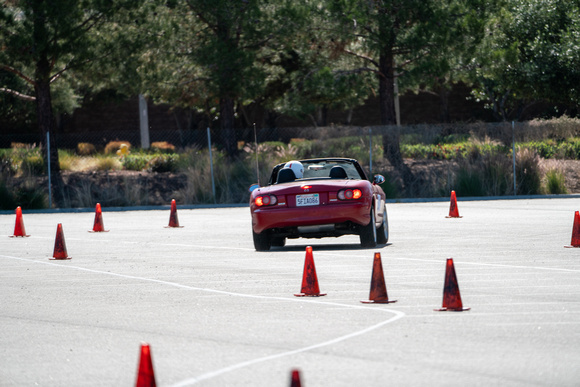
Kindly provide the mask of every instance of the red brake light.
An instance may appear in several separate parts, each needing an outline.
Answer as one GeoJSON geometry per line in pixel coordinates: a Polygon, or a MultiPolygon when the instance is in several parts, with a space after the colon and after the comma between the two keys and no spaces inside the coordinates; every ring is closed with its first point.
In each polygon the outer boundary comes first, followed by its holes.
{"type": "Polygon", "coordinates": [[[353,200],[360,199],[362,196],[362,191],[359,189],[350,190],[352,189],[346,189],[338,192],[337,196],[339,200],[353,200]]]}
{"type": "Polygon", "coordinates": [[[263,206],[272,206],[277,204],[277,197],[274,195],[262,195],[264,196],[259,196],[255,198],[255,202],[256,206],[260,207],[263,206]]]}

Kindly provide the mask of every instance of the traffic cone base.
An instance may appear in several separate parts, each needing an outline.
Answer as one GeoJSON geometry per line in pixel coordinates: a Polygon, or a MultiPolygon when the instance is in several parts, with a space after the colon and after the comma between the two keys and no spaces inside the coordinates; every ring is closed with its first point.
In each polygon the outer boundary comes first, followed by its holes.
{"type": "Polygon", "coordinates": [[[398,301],[396,300],[390,300],[386,299],[388,300],[363,300],[359,301],[362,303],[369,304],[383,304],[394,303],[398,301]]]}
{"type": "Polygon", "coordinates": [[[95,214],[94,225],[92,230],[88,231],[92,233],[97,232],[109,232],[109,230],[105,230],[102,216],[102,212],[100,203],[97,203],[96,206],[95,210],[95,214]]]}
{"type": "Polygon", "coordinates": [[[382,265],[381,256],[379,252],[376,252],[374,256],[373,265],[371,284],[370,289],[369,300],[359,301],[362,303],[370,304],[374,303],[381,304],[393,303],[397,300],[389,300],[388,298],[382,265]]]}
{"type": "Polygon", "coordinates": [[[14,233],[11,237],[28,237],[31,235],[26,235],[25,227],[24,226],[21,207],[19,205],[16,209],[16,220],[15,224],[14,233]]]}
{"type": "Polygon", "coordinates": [[[183,228],[183,226],[180,226],[179,223],[177,212],[176,203],[175,199],[172,199],[171,206],[170,217],[168,226],[165,226],[165,228],[183,228]]]}
{"type": "Polygon", "coordinates": [[[467,311],[471,309],[470,307],[463,307],[461,308],[444,308],[434,309],[434,311],[452,311],[456,312],[467,311]]]}
{"type": "Polygon", "coordinates": [[[462,303],[459,289],[456,275],[452,258],[448,258],[446,264],[446,268],[444,290],[442,307],[438,309],[434,309],[434,311],[455,311],[457,312],[470,310],[472,308],[463,307],[462,303]]]}
{"type": "Polygon", "coordinates": [[[570,248],[580,248],[580,213],[579,211],[575,211],[573,227],[572,233],[571,244],[567,246],[563,247],[570,248]]]}
{"type": "Polygon", "coordinates": [[[65,260],[72,259],[68,255],[65,242],[63,233],[62,224],[59,223],[57,226],[57,230],[54,249],[53,256],[50,260],[65,260]]]}
{"type": "Polygon", "coordinates": [[[294,296],[299,297],[316,297],[325,296],[328,294],[326,293],[318,293],[314,294],[304,293],[296,293],[298,294],[294,294],[294,296]]]}
{"type": "Polygon", "coordinates": [[[451,191],[450,206],[449,215],[445,217],[448,218],[462,218],[462,216],[459,216],[456,195],[455,191],[451,191]]]}
{"type": "Polygon", "coordinates": [[[301,293],[293,294],[298,297],[314,297],[325,296],[327,293],[320,293],[312,251],[312,247],[307,245],[306,250],[306,254],[303,275],[302,285],[301,289],[301,293]]]}

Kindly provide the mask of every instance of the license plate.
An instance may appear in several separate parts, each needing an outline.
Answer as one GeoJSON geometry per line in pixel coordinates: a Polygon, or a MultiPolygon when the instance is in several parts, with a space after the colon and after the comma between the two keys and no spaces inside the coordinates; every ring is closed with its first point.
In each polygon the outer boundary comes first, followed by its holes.
{"type": "Polygon", "coordinates": [[[296,198],[296,206],[310,206],[319,205],[319,194],[305,194],[303,195],[297,195],[296,198]]]}

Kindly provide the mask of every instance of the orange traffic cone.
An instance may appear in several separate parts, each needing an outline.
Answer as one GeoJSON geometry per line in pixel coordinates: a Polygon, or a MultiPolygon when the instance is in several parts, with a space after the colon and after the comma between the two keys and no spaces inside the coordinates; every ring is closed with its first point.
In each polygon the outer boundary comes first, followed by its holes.
{"type": "Polygon", "coordinates": [[[436,311],[466,311],[471,309],[463,307],[462,303],[459,289],[456,275],[452,258],[447,258],[446,268],[444,290],[442,308],[440,309],[433,309],[436,311]]]}
{"type": "Polygon", "coordinates": [[[370,293],[368,301],[360,301],[363,303],[393,303],[397,301],[395,300],[390,301],[388,298],[382,265],[381,256],[380,252],[375,252],[373,266],[372,276],[370,288],[370,293]]]}
{"type": "Polygon", "coordinates": [[[53,256],[54,257],[50,259],[59,260],[72,259],[68,257],[63,231],[61,223],[58,223],[57,229],[54,249],[53,256]]]}
{"type": "Polygon", "coordinates": [[[319,288],[313,257],[312,250],[312,246],[306,246],[306,254],[303,275],[302,285],[301,289],[301,293],[294,295],[298,297],[309,296],[316,297],[321,296],[325,296],[326,294],[321,294],[319,288]]]}
{"type": "Polygon", "coordinates": [[[564,247],[571,248],[576,248],[580,247],[580,215],[579,211],[575,211],[572,233],[571,245],[570,246],[566,246],[564,247]]]}
{"type": "Polygon", "coordinates": [[[156,387],[156,384],[149,344],[145,343],[141,343],[141,352],[136,383],[136,387],[156,387]]]}
{"type": "Polygon", "coordinates": [[[180,226],[179,223],[177,212],[176,203],[175,199],[172,199],[171,206],[171,210],[170,214],[169,225],[165,227],[168,228],[181,228],[184,226],[180,226]]]}
{"type": "Polygon", "coordinates": [[[301,387],[301,384],[300,375],[299,371],[295,369],[296,370],[292,370],[291,377],[291,382],[290,387],[301,387]]]}
{"type": "Polygon", "coordinates": [[[459,216],[459,212],[458,211],[456,195],[455,191],[451,191],[450,207],[449,214],[446,218],[460,218],[463,216],[459,216]]]}
{"type": "Polygon", "coordinates": [[[96,204],[95,212],[95,216],[93,230],[88,232],[107,232],[110,230],[105,230],[102,216],[102,212],[100,203],[96,204]]]}
{"type": "Polygon", "coordinates": [[[16,220],[15,224],[14,235],[10,237],[29,237],[29,235],[26,235],[25,227],[24,226],[21,207],[19,205],[16,209],[16,220]]]}

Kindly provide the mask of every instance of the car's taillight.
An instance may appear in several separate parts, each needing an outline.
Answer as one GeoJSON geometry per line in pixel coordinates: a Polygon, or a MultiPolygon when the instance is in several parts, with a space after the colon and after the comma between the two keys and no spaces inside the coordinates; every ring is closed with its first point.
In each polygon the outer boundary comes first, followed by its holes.
{"type": "Polygon", "coordinates": [[[255,204],[259,207],[264,206],[272,206],[277,204],[277,197],[274,195],[265,195],[261,196],[257,196],[255,200],[255,204]]]}
{"type": "Polygon", "coordinates": [[[353,200],[360,199],[362,196],[362,191],[359,189],[346,189],[344,190],[340,190],[337,195],[338,199],[343,200],[353,200]]]}

